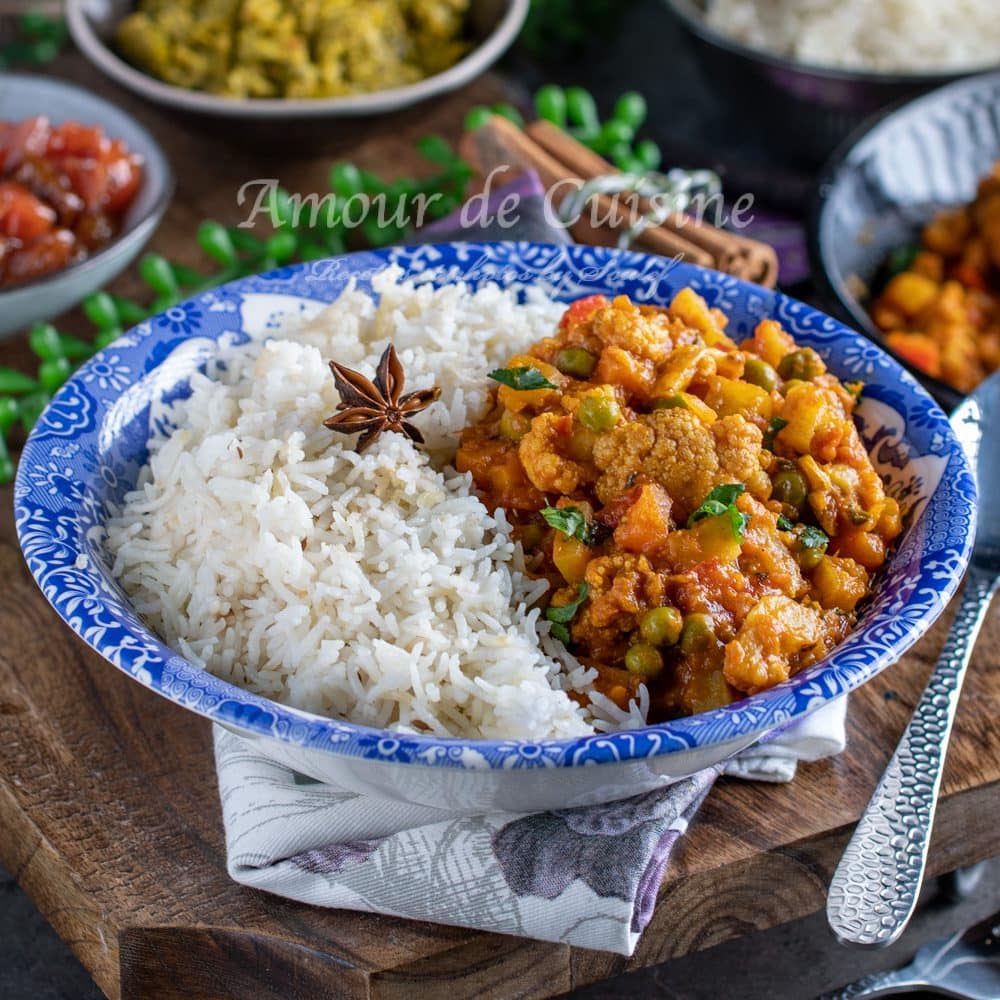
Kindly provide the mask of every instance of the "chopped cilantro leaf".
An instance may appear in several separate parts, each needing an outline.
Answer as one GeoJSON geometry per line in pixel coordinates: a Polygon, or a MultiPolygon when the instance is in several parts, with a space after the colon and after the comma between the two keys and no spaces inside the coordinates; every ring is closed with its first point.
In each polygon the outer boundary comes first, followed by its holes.
{"type": "Polygon", "coordinates": [[[789,518],[784,515],[779,515],[777,522],[777,528],[782,531],[792,531],[794,528],[794,524],[789,518]]]}
{"type": "Polygon", "coordinates": [[[489,378],[513,389],[519,391],[528,391],[542,389],[554,389],[558,387],[547,379],[538,369],[531,367],[516,367],[508,369],[498,369],[489,373],[489,378]]]}
{"type": "Polygon", "coordinates": [[[798,536],[798,541],[800,546],[805,549],[820,548],[825,548],[829,543],[829,538],[821,529],[811,526],[807,526],[798,536]]]}
{"type": "Polygon", "coordinates": [[[541,512],[543,518],[549,526],[561,532],[569,537],[574,538],[586,545],[592,544],[592,532],[583,513],[577,507],[554,508],[547,505],[541,512]]]}

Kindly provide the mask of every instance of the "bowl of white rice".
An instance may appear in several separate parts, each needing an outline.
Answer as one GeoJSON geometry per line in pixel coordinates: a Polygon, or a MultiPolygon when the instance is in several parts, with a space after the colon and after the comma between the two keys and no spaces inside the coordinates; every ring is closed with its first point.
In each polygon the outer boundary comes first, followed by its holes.
{"type": "Polygon", "coordinates": [[[718,273],[639,254],[594,248],[520,244],[445,244],[369,253],[290,267],[213,290],[136,327],[82,367],[52,401],[24,448],[15,489],[18,536],[28,565],[49,602],[81,639],[142,685],[254,742],[262,752],[306,775],[362,792],[455,810],[554,808],[625,797],[712,765],[857,686],[891,663],[927,629],[957,587],[973,535],[975,491],[964,455],[939,408],[896,363],[859,336],[802,303],[718,273]],[[907,514],[906,531],[854,633],[826,659],[775,688],[701,715],[648,726],[642,694],[625,710],[589,691],[594,674],[551,636],[539,610],[549,584],[529,576],[502,509],[491,514],[452,463],[461,429],[478,420],[490,402],[488,371],[552,331],[568,302],[590,294],[625,294],[638,301],[665,305],[685,286],[728,313],[732,335],[745,337],[764,317],[775,317],[801,343],[815,348],[839,377],[866,379],[858,424],[876,467],[907,514]],[[424,444],[387,432],[362,454],[323,424],[340,402],[328,361],[370,374],[391,341],[406,372],[408,390],[440,386],[440,399],[417,417],[424,444]]]}
{"type": "Polygon", "coordinates": [[[665,0],[695,48],[705,78],[748,130],[763,133],[782,154],[803,164],[818,165],[855,128],[873,114],[953,80],[1000,67],[1000,23],[992,0],[665,0]]]}

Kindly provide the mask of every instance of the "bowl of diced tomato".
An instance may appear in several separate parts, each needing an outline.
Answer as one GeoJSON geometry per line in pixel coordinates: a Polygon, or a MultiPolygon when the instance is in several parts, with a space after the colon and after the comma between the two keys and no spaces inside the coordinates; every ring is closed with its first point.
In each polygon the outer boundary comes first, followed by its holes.
{"type": "Polygon", "coordinates": [[[106,101],[63,81],[37,76],[2,74],[0,78],[0,336],[62,313],[111,280],[134,259],[158,226],[173,191],[173,176],[165,156],[151,135],[135,119],[106,101]]]}

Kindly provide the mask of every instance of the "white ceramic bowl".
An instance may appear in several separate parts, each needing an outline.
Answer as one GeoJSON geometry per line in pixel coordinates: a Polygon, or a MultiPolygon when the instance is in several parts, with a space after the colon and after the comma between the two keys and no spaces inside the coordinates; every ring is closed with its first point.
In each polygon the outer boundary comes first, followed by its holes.
{"type": "Polygon", "coordinates": [[[122,18],[136,6],[133,0],[66,0],[66,14],[69,28],[76,45],[94,65],[119,84],[154,103],[203,116],[237,119],[287,121],[373,116],[396,111],[462,87],[494,64],[518,36],[528,12],[531,0],[473,0],[469,20],[478,44],[460,61],[445,71],[410,85],[347,97],[306,99],[235,99],[183,88],[163,82],[131,65],[118,54],[113,46],[115,30],[122,18]]]}
{"type": "Polygon", "coordinates": [[[123,139],[132,151],[143,156],[144,164],[142,183],[123,221],[121,231],[110,243],[83,261],[41,278],[0,291],[0,336],[19,331],[36,322],[47,320],[78,305],[87,295],[107,284],[131,263],[156,230],[173,195],[174,177],[163,151],[147,130],[132,117],[108,102],[74,85],[48,77],[1,73],[0,78],[0,119],[15,121],[43,114],[56,123],[71,121],[100,125],[111,138],[123,139]]]}

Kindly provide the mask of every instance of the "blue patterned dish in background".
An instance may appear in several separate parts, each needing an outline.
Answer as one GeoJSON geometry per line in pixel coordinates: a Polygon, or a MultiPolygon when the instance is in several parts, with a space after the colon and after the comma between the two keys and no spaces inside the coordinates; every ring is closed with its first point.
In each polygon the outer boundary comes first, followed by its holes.
{"type": "Polygon", "coordinates": [[[701,769],[747,746],[762,734],[803,716],[872,678],[922,636],[956,590],[966,565],[975,528],[975,488],[968,463],[941,410],[900,366],[867,340],[806,305],[723,274],[646,255],[588,247],[502,243],[430,245],[354,255],[315,264],[293,266],[211,291],[135,328],[83,366],[55,397],[24,447],[15,490],[17,528],[26,560],[45,596],[74,631],[115,666],[165,697],[255,740],[275,758],[311,776],[364,792],[460,810],[553,808],[624,797],[701,769]],[[101,543],[107,502],[119,502],[144,464],[153,404],[185,391],[189,375],[203,364],[223,334],[244,340],[282,313],[306,313],[336,298],[352,278],[369,291],[372,275],[392,263],[439,286],[459,280],[537,285],[564,301],[595,293],[626,294],[638,301],[665,305],[682,286],[690,285],[730,316],[730,331],[740,340],[763,318],[774,317],[802,344],[814,347],[838,376],[867,382],[859,413],[861,431],[874,463],[907,513],[905,533],[854,633],[827,658],[774,689],[714,711],[634,731],[536,743],[460,740],[380,731],[291,709],[240,689],[197,668],[169,649],[145,627],[110,574],[101,543]]]}

